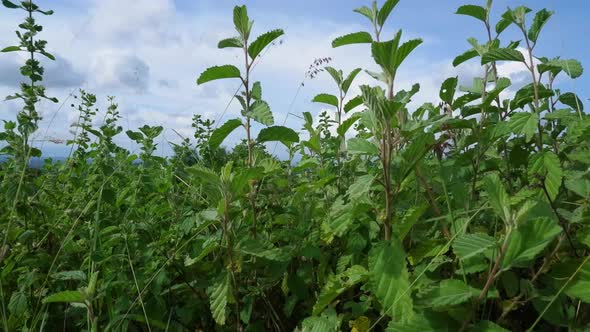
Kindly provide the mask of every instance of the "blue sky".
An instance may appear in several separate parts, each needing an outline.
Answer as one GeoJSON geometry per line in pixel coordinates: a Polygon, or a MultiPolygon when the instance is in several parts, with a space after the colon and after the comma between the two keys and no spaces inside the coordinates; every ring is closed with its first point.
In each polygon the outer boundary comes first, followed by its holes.
{"type": "MultiPolygon", "coordinates": [[[[166,129],[160,140],[160,154],[170,154],[170,143],[180,140],[175,131],[186,137],[192,136],[190,125],[192,114],[199,113],[221,122],[240,115],[237,102],[231,104],[227,112],[223,113],[239,83],[235,81],[220,81],[198,87],[194,82],[202,70],[210,66],[228,63],[241,64],[239,54],[231,50],[217,50],[217,40],[233,35],[231,13],[234,5],[246,4],[255,23],[254,35],[276,28],[284,28],[283,43],[270,49],[254,72],[255,79],[262,81],[264,97],[270,104],[278,124],[282,124],[288,112],[299,114],[307,110],[315,116],[325,108],[310,101],[316,93],[335,91],[326,74],[310,81],[296,94],[306,70],[315,58],[333,57],[332,66],[348,71],[358,67],[375,69],[367,44],[332,50],[329,43],[335,36],[368,28],[366,20],[351,10],[362,5],[370,5],[370,1],[334,0],[313,1],[309,0],[289,1],[263,0],[234,1],[190,0],[38,0],[41,7],[55,9],[56,15],[39,19],[46,28],[40,36],[49,42],[48,49],[59,58],[55,63],[46,62],[46,82],[50,94],[59,98],[63,105],[46,103],[39,105],[44,117],[36,142],[49,155],[65,155],[69,148],[46,141],[52,138],[69,139],[72,135],[70,126],[77,118],[76,112],[69,106],[73,101],[69,95],[81,88],[98,95],[100,108],[104,111],[108,95],[116,96],[122,117],[121,125],[126,129],[134,129],[144,124],[163,125],[166,129]]],[[[420,82],[421,88],[412,105],[416,107],[424,102],[436,102],[440,84],[445,78],[458,75],[462,83],[466,84],[483,71],[475,61],[454,68],[451,64],[453,58],[469,48],[466,40],[469,36],[484,40],[484,28],[473,19],[453,14],[459,6],[468,2],[453,0],[402,0],[391,16],[384,39],[402,27],[405,38],[423,37],[424,42],[402,68],[398,82],[400,89],[420,82]]],[[[586,66],[590,63],[590,52],[586,41],[590,31],[585,15],[590,9],[590,2],[581,0],[494,0],[496,18],[509,6],[525,5],[535,10],[546,8],[557,11],[544,29],[537,50],[539,56],[576,58],[586,66]]],[[[0,96],[5,96],[17,90],[19,81],[18,63],[22,61],[16,54],[0,54],[0,96]]],[[[0,47],[11,45],[17,40],[13,32],[22,18],[21,12],[0,8],[0,47]]],[[[586,75],[575,81],[563,79],[559,83],[560,89],[577,92],[585,102],[590,96],[590,79],[586,75]]],[[[527,79],[526,73],[520,64],[502,64],[501,74],[510,77],[514,85],[512,92],[527,79]]],[[[20,105],[14,102],[0,102],[0,119],[13,119],[20,105]]],[[[293,115],[286,118],[287,125],[297,130],[301,128],[301,121],[293,115]]],[[[117,142],[133,151],[137,149],[123,133],[117,142]]],[[[512,28],[504,37],[504,41],[521,39],[512,28]]],[[[360,75],[357,84],[376,84],[366,75],[360,75]]],[[[226,145],[232,145],[244,135],[240,132],[230,137],[226,145]]],[[[473,4],[484,4],[485,0],[471,0],[473,4]]],[[[100,124],[100,115],[95,124],[100,124]]]]}

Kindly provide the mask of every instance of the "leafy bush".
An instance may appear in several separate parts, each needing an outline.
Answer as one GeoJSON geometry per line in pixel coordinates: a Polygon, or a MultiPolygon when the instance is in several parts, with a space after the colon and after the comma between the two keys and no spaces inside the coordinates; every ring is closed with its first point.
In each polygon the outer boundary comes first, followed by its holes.
{"type": "Polygon", "coordinates": [[[245,54],[242,69],[230,64],[207,68],[197,79],[198,85],[220,79],[237,79],[243,84],[237,96],[242,116],[219,125],[196,114],[194,121],[196,147],[187,139],[175,147],[176,156],[166,159],[154,155],[162,126],[145,126],[125,134],[142,147],[138,156],[116,145],[112,139],[123,132],[115,99],[111,96],[103,125],[94,128],[96,95],[80,90],[76,134],[69,142],[74,153],[63,163],[46,162],[40,171],[28,168],[29,159],[42,153],[30,144],[41,118],[35,107],[45,93],[40,57],[55,60],[46,50],[35,15],[52,15],[31,2],[1,1],[6,8],[26,11],[27,17],[17,33],[19,45],[5,47],[1,52],[24,52],[29,56],[21,70],[25,80],[20,92],[8,97],[24,103],[15,121],[6,121],[0,139],[6,143],[0,152],[9,158],[0,166],[0,299],[0,325],[5,331],[56,330],[115,331],[210,331],[214,330],[263,331],[462,331],[589,330],[590,316],[590,120],[578,95],[554,88],[556,77],[581,77],[582,66],[577,60],[543,57],[535,52],[543,27],[553,13],[544,9],[533,14],[525,7],[509,8],[497,23],[489,21],[493,3],[461,6],[456,13],[481,21],[488,40],[467,39],[471,48],[452,61],[455,66],[474,59],[480,62],[484,73],[469,87],[459,87],[457,76],[446,79],[440,89],[440,101],[409,110],[410,101],[421,87],[417,84],[409,91],[395,89],[397,71],[422,40],[403,40],[401,30],[389,40],[382,31],[399,0],[354,10],[371,21],[370,32],[356,32],[334,39],[333,47],[366,43],[380,72],[366,72],[382,85],[362,85],[358,96],[350,95],[360,67],[347,74],[329,65],[316,70],[330,74],[337,88],[312,99],[335,109],[335,120],[323,113],[317,126],[308,112],[302,132],[274,124],[273,114],[263,98],[262,84],[253,79],[252,70],[266,48],[284,33],[279,29],[251,38],[252,23],[245,6],[236,6],[232,15],[237,36],[219,41],[219,48],[234,48],[245,54]],[[520,64],[530,72],[530,82],[510,98],[504,93],[511,85],[510,79],[498,75],[497,64],[510,61],[520,64]],[[230,153],[219,147],[230,133],[242,127],[247,138],[230,153]],[[278,160],[265,150],[266,142],[282,143],[289,152],[289,161],[278,160]],[[508,28],[522,32],[522,40],[506,44],[499,39],[508,28]],[[254,138],[252,120],[266,126],[254,138]]]}

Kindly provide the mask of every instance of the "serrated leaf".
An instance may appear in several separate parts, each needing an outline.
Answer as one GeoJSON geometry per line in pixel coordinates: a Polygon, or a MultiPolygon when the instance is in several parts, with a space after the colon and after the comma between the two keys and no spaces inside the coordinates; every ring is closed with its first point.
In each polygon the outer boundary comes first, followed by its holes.
{"type": "Polygon", "coordinates": [[[471,49],[456,57],[453,61],[453,66],[456,67],[461,64],[478,56],[479,54],[476,50],[472,49],[471,49]]]}
{"type": "Polygon", "coordinates": [[[526,141],[530,142],[536,133],[538,128],[539,118],[537,113],[525,112],[520,112],[512,115],[509,122],[509,127],[513,133],[518,134],[524,135],[526,137],[526,141]]]}
{"type": "Polygon", "coordinates": [[[80,291],[63,291],[61,292],[55,293],[44,298],[42,302],[45,303],[54,303],[58,302],[73,303],[84,303],[85,299],[86,299],[85,294],[80,291]]]}
{"type": "Polygon", "coordinates": [[[264,125],[270,126],[274,124],[274,119],[270,107],[266,102],[261,100],[257,100],[251,105],[251,109],[248,115],[255,121],[264,125]]]}
{"type": "Polygon", "coordinates": [[[284,31],[280,29],[277,29],[270,31],[259,36],[248,48],[248,53],[253,60],[271,43],[276,39],[284,34],[284,31]]]}
{"type": "Polygon", "coordinates": [[[461,15],[465,15],[473,17],[485,23],[487,20],[487,10],[484,8],[480,6],[474,5],[464,5],[460,7],[459,7],[456,13],[457,14],[461,15]]]}
{"type": "Polygon", "coordinates": [[[486,95],[484,102],[483,100],[483,105],[489,106],[505,89],[511,86],[511,82],[510,79],[506,78],[499,78],[493,90],[489,91],[486,95]]]}
{"type": "Polygon", "coordinates": [[[275,248],[272,244],[263,242],[260,240],[245,238],[237,244],[236,251],[237,251],[243,254],[249,255],[274,261],[285,261],[289,259],[289,255],[285,252],[279,248],[275,248]]]}
{"type": "Polygon", "coordinates": [[[547,9],[542,9],[536,13],[535,17],[531,26],[528,32],[528,38],[532,41],[536,43],[539,36],[541,30],[546,23],[549,19],[554,13],[554,12],[546,10],[547,9]]]}
{"type": "Polygon", "coordinates": [[[340,137],[344,137],[346,133],[354,124],[360,117],[361,116],[357,114],[353,114],[351,117],[342,122],[342,124],[337,128],[337,132],[340,137]]]}
{"type": "Polygon", "coordinates": [[[54,273],[52,276],[53,279],[60,280],[72,280],[83,281],[87,280],[86,273],[82,271],[61,271],[63,272],[54,273]]]}
{"type": "Polygon", "coordinates": [[[489,198],[489,202],[492,207],[495,211],[498,216],[507,223],[510,223],[511,219],[510,206],[510,202],[505,188],[497,174],[493,174],[489,175],[484,179],[484,187],[487,194],[489,198]]]}
{"type": "Polygon", "coordinates": [[[466,302],[479,295],[481,291],[466,284],[462,281],[453,279],[447,279],[440,282],[439,286],[435,288],[427,294],[425,298],[432,307],[436,309],[442,309],[461,304],[466,302]]]}
{"type": "Polygon", "coordinates": [[[197,80],[197,84],[202,84],[211,81],[220,79],[235,78],[240,78],[240,72],[238,68],[232,65],[224,65],[222,66],[217,66],[211,67],[205,70],[200,76],[197,80]]]}
{"type": "Polygon", "coordinates": [[[482,233],[476,233],[472,234],[463,234],[458,237],[453,244],[453,251],[457,257],[459,257],[462,261],[478,255],[484,252],[488,249],[494,247],[496,244],[496,240],[492,237],[486,234],[482,233]]]}
{"type": "Polygon", "coordinates": [[[530,177],[537,176],[544,178],[544,185],[549,195],[549,198],[553,201],[557,196],[562,183],[563,176],[563,172],[559,158],[556,154],[550,151],[546,151],[533,155],[529,163],[528,173],[530,177]]]}
{"type": "Polygon", "coordinates": [[[346,45],[354,44],[367,43],[371,43],[373,40],[371,36],[368,32],[356,32],[339,37],[333,40],[332,47],[334,48],[346,45]]]}
{"type": "Polygon", "coordinates": [[[564,93],[559,96],[559,101],[563,104],[569,106],[573,109],[577,111],[583,112],[584,110],[584,106],[582,102],[579,97],[575,94],[570,92],[566,93],[564,93]]]}
{"type": "Polygon", "coordinates": [[[379,151],[378,147],[374,144],[362,138],[352,138],[347,141],[347,151],[352,154],[363,154],[375,156],[379,155],[379,151]]]}
{"type": "Polygon", "coordinates": [[[342,70],[338,70],[330,66],[326,66],[325,68],[324,66],[325,71],[330,75],[339,87],[341,86],[344,79],[342,70]]]}
{"type": "Polygon", "coordinates": [[[251,93],[254,100],[261,100],[262,98],[262,90],[261,83],[258,81],[254,83],[252,87],[251,93]]]}
{"type": "Polygon", "coordinates": [[[354,265],[343,272],[339,274],[329,276],[325,284],[322,288],[314,306],[313,307],[313,315],[319,315],[324,309],[327,306],[337,298],[341,294],[367,278],[367,270],[363,267],[359,265],[354,265]]]}
{"type": "Polygon", "coordinates": [[[322,233],[321,236],[323,241],[330,243],[337,237],[341,237],[349,231],[354,222],[354,204],[346,204],[342,198],[342,197],[338,197],[331,206],[328,216],[322,221],[321,228],[322,233]]]}
{"type": "Polygon", "coordinates": [[[219,147],[223,142],[234,130],[242,125],[241,120],[237,119],[229,120],[221,126],[214,130],[209,140],[209,145],[214,149],[219,147]]]}
{"type": "Polygon", "coordinates": [[[27,297],[25,293],[18,291],[20,292],[15,292],[11,295],[10,300],[8,303],[8,309],[14,317],[22,317],[26,312],[28,308],[28,301],[27,297]]]}
{"type": "Polygon", "coordinates": [[[322,103],[330,105],[336,107],[338,107],[339,102],[337,97],[333,95],[322,93],[324,94],[319,94],[314,97],[312,101],[318,103],[322,103]]]}
{"type": "Polygon", "coordinates": [[[381,311],[391,317],[396,321],[409,321],[413,315],[413,304],[411,296],[410,283],[408,279],[408,272],[406,268],[405,252],[401,246],[397,241],[380,242],[372,248],[369,253],[368,263],[369,269],[369,277],[368,288],[381,305],[381,311]]]}
{"type": "Polygon", "coordinates": [[[346,114],[355,108],[361,105],[363,102],[362,96],[356,96],[348,101],[344,106],[343,109],[346,114]]]}
{"type": "Polygon", "coordinates": [[[393,10],[399,2],[399,0],[387,0],[379,10],[377,16],[377,21],[380,26],[383,26],[385,22],[393,10]]]}
{"type": "Polygon", "coordinates": [[[481,64],[483,65],[487,64],[491,62],[502,61],[508,61],[525,62],[523,54],[517,50],[506,48],[497,48],[499,49],[494,49],[487,52],[482,56],[481,64]]]}
{"type": "Polygon", "coordinates": [[[207,289],[207,293],[209,297],[210,303],[210,309],[213,317],[215,321],[218,325],[225,325],[226,318],[227,314],[226,310],[227,306],[230,296],[230,273],[225,273],[220,276],[216,282],[207,289]]]}
{"type": "Polygon", "coordinates": [[[243,48],[244,46],[242,42],[239,37],[232,37],[234,38],[229,38],[221,40],[218,44],[218,48],[222,49],[225,48],[243,48]]]}
{"type": "Polygon", "coordinates": [[[281,126],[274,126],[272,127],[268,127],[261,130],[259,134],[257,139],[259,142],[263,142],[280,141],[284,143],[295,143],[299,142],[299,135],[293,130],[287,127],[281,126]]]}
{"type": "Polygon", "coordinates": [[[562,230],[560,226],[553,220],[548,218],[537,218],[528,220],[522,224],[511,234],[506,252],[502,262],[502,267],[507,268],[511,266],[526,266],[545,249],[562,230]]]}
{"type": "Polygon", "coordinates": [[[251,31],[252,23],[248,17],[247,8],[244,4],[241,6],[235,6],[233,13],[233,19],[235,28],[242,38],[242,40],[248,40],[251,31]]]}
{"type": "Polygon", "coordinates": [[[363,69],[359,68],[357,68],[352,71],[351,71],[347,77],[342,83],[342,89],[345,95],[347,93],[352,83],[356,77],[361,71],[363,69]]]}

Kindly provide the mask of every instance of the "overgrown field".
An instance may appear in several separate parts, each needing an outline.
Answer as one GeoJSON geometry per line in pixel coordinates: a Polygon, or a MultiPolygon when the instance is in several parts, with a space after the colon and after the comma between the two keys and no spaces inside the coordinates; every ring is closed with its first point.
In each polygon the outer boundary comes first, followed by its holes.
{"type": "Polygon", "coordinates": [[[396,88],[396,72],[422,40],[381,33],[398,0],[356,9],[368,29],[334,39],[333,48],[364,42],[373,59],[361,59],[358,66],[374,61],[381,70],[367,73],[376,80],[370,87],[353,85],[361,67],[348,74],[318,61],[314,74],[331,75],[334,89],[313,99],[335,110],[335,119],[324,114],[316,125],[310,113],[303,113],[304,128],[278,127],[253,69],[266,48],[284,33],[279,29],[257,36],[251,35],[252,23],[245,6],[234,7],[235,36],[219,42],[220,52],[237,52],[243,62],[216,66],[194,74],[198,85],[220,79],[241,81],[242,87],[235,99],[242,107],[242,117],[219,123],[194,115],[195,135],[175,147],[175,156],[165,159],[155,155],[155,141],[164,128],[147,126],[123,133],[116,101],[112,97],[101,127],[93,126],[98,98],[89,91],[80,91],[74,106],[80,113],[69,159],[62,163],[46,162],[40,170],[27,167],[30,159],[42,154],[31,142],[41,119],[36,107],[41,99],[57,100],[45,94],[42,62],[54,60],[42,38],[42,29],[34,18],[53,14],[29,1],[3,0],[2,16],[25,15],[13,45],[3,45],[3,52],[23,52],[28,58],[22,68],[22,89],[7,98],[23,102],[16,119],[3,123],[1,155],[8,157],[0,166],[0,329],[7,331],[274,331],[590,331],[590,118],[577,94],[554,88],[555,79],[576,79],[584,72],[579,60],[537,54],[536,44],[553,12],[519,7],[507,10],[498,22],[490,22],[491,3],[458,7],[459,19],[477,19],[489,39],[468,39],[467,50],[453,61],[456,67],[467,61],[481,63],[481,74],[469,87],[459,87],[456,76],[444,81],[439,99],[412,110],[407,106],[421,87],[417,83],[409,92],[396,88]],[[527,69],[530,81],[508,100],[505,93],[512,81],[497,74],[497,63],[512,62],[527,69]],[[126,135],[142,148],[137,156],[113,143],[116,135],[126,135]],[[230,152],[220,146],[234,130],[245,139],[230,152]],[[290,159],[281,161],[270,153],[275,144],[284,146],[290,159]],[[522,33],[520,41],[502,41],[505,30],[522,33]],[[258,134],[251,129],[254,122],[265,126],[258,134]]]}

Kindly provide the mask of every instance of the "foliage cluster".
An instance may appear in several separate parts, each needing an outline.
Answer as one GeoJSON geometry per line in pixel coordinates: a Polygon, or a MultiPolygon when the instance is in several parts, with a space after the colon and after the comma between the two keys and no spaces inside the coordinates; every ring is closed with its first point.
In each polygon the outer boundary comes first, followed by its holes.
{"type": "Polygon", "coordinates": [[[469,60],[480,61],[482,72],[469,87],[459,86],[457,76],[446,79],[440,89],[440,101],[409,110],[411,100],[421,87],[417,84],[407,91],[396,88],[396,73],[422,40],[403,40],[401,30],[391,37],[382,30],[399,0],[389,0],[354,10],[370,21],[369,29],[334,39],[333,47],[366,43],[380,72],[364,71],[377,81],[375,85],[353,85],[362,68],[345,73],[328,65],[321,69],[334,80],[334,92],[317,95],[312,101],[334,108],[335,118],[324,115],[318,125],[306,111],[301,132],[277,124],[253,71],[265,50],[284,33],[280,28],[252,38],[253,23],[245,6],[236,6],[232,15],[237,36],[219,41],[218,48],[231,48],[244,55],[242,66],[222,65],[203,70],[196,83],[232,78],[243,83],[236,97],[243,116],[219,124],[194,115],[194,140],[185,139],[174,148],[176,156],[166,159],[154,155],[162,126],[146,126],[124,133],[142,148],[137,156],[116,145],[113,138],[123,133],[117,104],[111,96],[102,126],[94,126],[97,96],[81,90],[75,108],[80,113],[69,159],[62,163],[47,161],[39,172],[28,167],[29,158],[42,154],[30,142],[41,118],[35,106],[45,95],[40,57],[55,60],[38,36],[42,31],[34,15],[52,15],[29,0],[18,3],[2,0],[5,8],[25,11],[27,15],[18,32],[18,43],[1,51],[26,53],[21,91],[7,98],[24,102],[15,122],[5,120],[0,153],[9,157],[0,167],[0,327],[6,331],[226,331],[483,331],[590,331],[590,121],[577,94],[553,87],[557,78],[574,79],[582,75],[582,65],[577,60],[544,57],[535,51],[540,34],[554,12],[519,7],[505,10],[498,22],[491,22],[492,3],[460,6],[456,13],[480,21],[487,40],[467,39],[471,48],[453,60],[456,67],[469,60]],[[530,73],[529,83],[507,98],[511,80],[498,74],[497,63],[516,62],[530,73]],[[220,147],[227,137],[239,128],[247,138],[230,153],[220,147]],[[268,141],[284,145],[291,158],[279,161],[264,149],[268,141]],[[508,28],[521,32],[521,40],[504,43],[500,38],[508,28]],[[265,127],[256,136],[251,127],[255,121],[265,127]]]}

